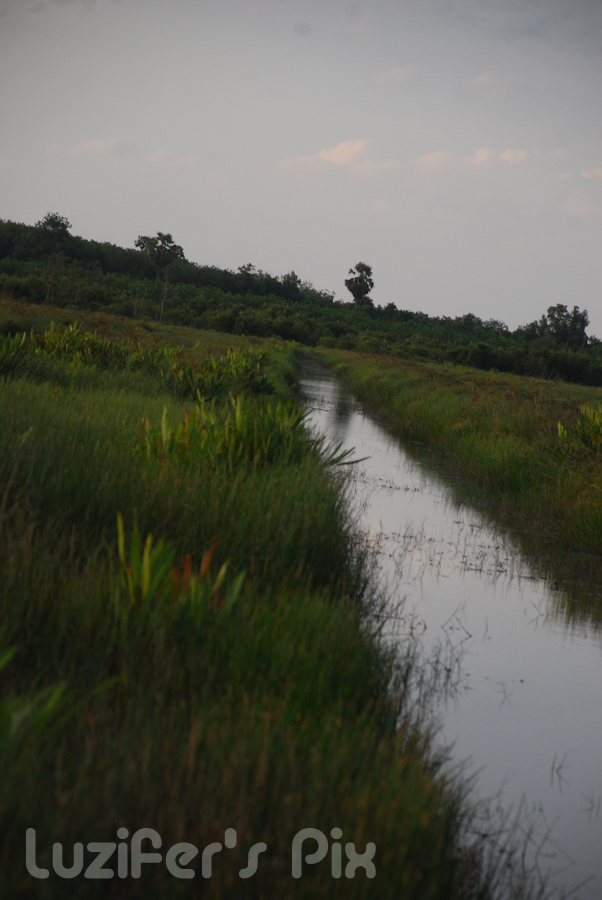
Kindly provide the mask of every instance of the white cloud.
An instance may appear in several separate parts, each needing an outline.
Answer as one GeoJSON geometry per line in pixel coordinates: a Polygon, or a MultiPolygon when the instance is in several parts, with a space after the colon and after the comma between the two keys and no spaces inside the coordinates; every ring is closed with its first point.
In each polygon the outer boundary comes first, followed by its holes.
{"type": "Polygon", "coordinates": [[[468,158],[467,161],[469,164],[481,166],[486,164],[495,157],[495,150],[484,148],[478,148],[473,156],[468,158]]]}
{"type": "Polygon", "coordinates": [[[397,170],[404,164],[400,161],[396,160],[378,160],[368,158],[362,159],[352,165],[353,173],[360,175],[376,175],[397,170]]]}
{"type": "Polygon", "coordinates": [[[364,155],[371,143],[371,140],[349,140],[340,143],[334,147],[320,151],[315,155],[318,157],[336,165],[346,165],[355,162],[364,155]]]}
{"type": "Polygon", "coordinates": [[[370,205],[370,210],[372,214],[379,217],[388,215],[392,211],[393,206],[390,200],[386,198],[380,197],[372,201],[370,205]]]}
{"type": "Polygon", "coordinates": [[[133,143],[132,139],[125,139],[118,136],[113,137],[95,138],[73,145],[68,145],[57,143],[49,144],[48,151],[52,153],[75,155],[84,155],[88,154],[100,156],[121,156],[127,153],[130,149],[133,143]]]}
{"type": "Polygon", "coordinates": [[[420,156],[414,161],[414,165],[421,171],[430,172],[468,167],[480,167],[500,161],[514,165],[523,164],[527,159],[541,156],[538,151],[514,150],[508,149],[501,153],[491,148],[481,147],[476,149],[473,155],[466,157],[460,157],[451,152],[445,151],[437,151],[420,156]]]}
{"type": "Polygon", "coordinates": [[[102,155],[122,155],[128,152],[133,142],[129,140],[118,137],[109,137],[107,138],[96,138],[76,145],[74,149],[75,153],[85,153],[90,152],[102,155]]]}
{"type": "Polygon", "coordinates": [[[573,217],[587,222],[598,221],[602,221],[602,207],[595,203],[589,195],[582,189],[578,189],[569,196],[564,205],[566,212],[573,217]]]}
{"type": "Polygon", "coordinates": [[[281,168],[286,169],[290,169],[315,168],[318,161],[316,157],[289,157],[277,160],[276,165],[281,168]]]}
{"type": "Polygon", "coordinates": [[[588,179],[592,178],[596,179],[598,178],[602,178],[602,167],[598,167],[590,170],[583,170],[581,173],[581,178],[588,179]]]}
{"type": "Polygon", "coordinates": [[[208,168],[208,159],[204,154],[198,153],[191,153],[176,156],[166,155],[162,156],[160,162],[168,163],[170,167],[179,169],[186,168],[208,168]]]}
{"type": "Polygon", "coordinates": [[[504,84],[495,76],[490,72],[485,71],[478,74],[471,82],[470,87],[472,92],[484,96],[502,96],[506,91],[504,84]]]}
{"type": "Polygon", "coordinates": [[[146,157],[146,161],[157,169],[164,171],[185,171],[190,173],[215,174],[221,167],[222,162],[219,157],[196,152],[192,153],[177,155],[167,148],[161,147],[146,157]]]}
{"type": "Polygon", "coordinates": [[[201,166],[206,167],[208,163],[208,159],[205,154],[197,153],[193,153],[189,154],[185,154],[174,158],[174,165],[181,167],[194,167],[201,166]]]}
{"type": "Polygon", "coordinates": [[[211,166],[219,164],[218,158],[208,154],[204,154],[199,152],[177,155],[171,150],[165,147],[161,147],[146,157],[148,162],[159,164],[164,163],[180,166],[200,164],[211,166]]]}
{"type": "Polygon", "coordinates": [[[469,80],[460,82],[456,92],[461,96],[486,103],[516,93],[516,83],[514,78],[507,75],[501,76],[485,70],[480,72],[469,80]]]}
{"type": "Polygon", "coordinates": [[[434,171],[453,167],[457,161],[451,153],[437,151],[432,153],[423,155],[417,159],[417,165],[420,170],[425,171],[434,171]]]}
{"type": "Polygon", "coordinates": [[[311,25],[306,22],[297,22],[294,26],[294,33],[302,37],[305,37],[311,33],[312,29],[311,25]]]}
{"type": "Polygon", "coordinates": [[[514,150],[508,149],[501,154],[500,153],[500,158],[506,162],[513,164],[520,164],[526,161],[528,156],[528,152],[524,150],[514,150]]]}
{"type": "Polygon", "coordinates": [[[159,148],[147,157],[149,162],[159,164],[168,160],[170,156],[170,152],[165,148],[159,148]]]}
{"type": "Polygon", "coordinates": [[[480,147],[470,157],[459,157],[450,152],[438,151],[420,156],[415,163],[418,168],[423,171],[432,171],[456,168],[460,166],[484,166],[497,160],[502,160],[509,163],[521,163],[525,161],[528,155],[526,151],[520,150],[516,151],[508,150],[498,155],[494,149],[484,147],[480,147]]]}
{"type": "MultiPolygon", "coordinates": [[[[277,164],[281,167],[312,170],[317,171],[324,168],[324,163],[358,171],[358,163],[365,167],[369,167],[371,161],[365,159],[365,155],[373,140],[370,139],[344,141],[332,147],[327,148],[307,157],[291,157],[279,160],[277,164]]],[[[373,164],[378,167],[378,162],[373,164]]]]}
{"type": "Polygon", "coordinates": [[[402,66],[385,71],[380,74],[377,79],[379,84],[395,84],[399,85],[407,83],[410,77],[411,71],[410,66],[402,66]]]}

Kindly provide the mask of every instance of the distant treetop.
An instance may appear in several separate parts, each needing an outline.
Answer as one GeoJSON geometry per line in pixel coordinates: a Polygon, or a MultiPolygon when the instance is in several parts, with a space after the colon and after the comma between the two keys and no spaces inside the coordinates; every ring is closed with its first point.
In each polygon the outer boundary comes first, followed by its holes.
{"type": "Polygon", "coordinates": [[[352,276],[344,281],[345,285],[352,295],[356,308],[373,308],[373,302],[369,296],[370,292],[374,286],[371,267],[363,262],[359,262],[354,268],[349,270],[349,275],[352,276]]]}
{"type": "Polygon", "coordinates": [[[67,218],[57,213],[49,213],[44,216],[44,218],[35,223],[35,227],[50,231],[56,235],[67,235],[72,226],[67,218]]]}
{"type": "Polygon", "coordinates": [[[174,259],[185,259],[184,252],[181,246],[175,244],[171,234],[158,232],[156,237],[144,236],[139,236],[135,242],[135,246],[147,255],[154,266],[156,267],[158,275],[165,270],[174,259]]]}

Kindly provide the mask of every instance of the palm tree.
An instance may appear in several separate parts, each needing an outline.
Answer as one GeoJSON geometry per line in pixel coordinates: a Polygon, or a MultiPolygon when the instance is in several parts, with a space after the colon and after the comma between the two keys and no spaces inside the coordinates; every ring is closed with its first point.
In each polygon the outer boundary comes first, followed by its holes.
{"type": "Polygon", "coordinates": [[[349,270],[349,274],[351,277],[345,280],[345,285],[352,294],[356,308],[373,308],[373,300],[368,296],[374,285],[371,267],[363,262],[359,262],[354,268],[349,270]]]}

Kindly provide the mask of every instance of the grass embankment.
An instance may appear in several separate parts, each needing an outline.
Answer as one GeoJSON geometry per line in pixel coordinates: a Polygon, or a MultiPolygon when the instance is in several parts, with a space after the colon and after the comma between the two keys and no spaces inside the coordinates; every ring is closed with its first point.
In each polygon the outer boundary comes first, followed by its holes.
{"type": "Polygon", "coordinates": [[[543,535],[552,569],[564,566],[565,573],[602,579],[602,459],[598,448],[585,446],[577,440],[561,441],[557,424],[561,422],[573,435],[582,403],[596,407],[602,400],[602,389],[507,375],[486,373],[471,368],[412,363],[340,351],[315,351],[316,357],[339,373],[370,409],[384,417],[402,437],[423,443],[435,450],[447,471],[467,477],[469,491],[492,509],[514,523],[530,552],[541,551],[543,535]],[[567,550],[572,552],[572,561],[565,559],[567,550]]]}
{"type": "MultiPolygon", "coordinates": [[[[1,569],[0,828],[0,894],[13,897],[172,897],[197,891],[216,897],[385,897],[447,900],[490,897],[488,886],[509,870],[484,871],[478,847],[467,853],[465,841],[471,818],[462,782],[442,774],[424,740],[409,724],[413,712],[391,690],[396,666],[365,623],[365,605],[370,599],[369,563],[351,530],[340,475],[324,463],[325,449],[307,437],[300,414],[273,395],[291,365],[291,353],[274,346],[266,357],[244,346],[215,362],[208,351],[227,348],[231,337],[191,334],[187,354],[170,354],[131,335],[119,342],[119,320],[104,319],[105,338],[77,330],[39,333],[6,351],[4,383],[0,385],[0,565],[1,569]],[[352,841],[361,854],[369,841],[376,845],[376,877],[332,878],[330,853],[296,880],[290,876],[293,836],[306,827],[319,828],[332,846],[331,828],[341,828],[341,844],[352,841]],[[138,828],[154,828],[162,839],[163,862],[143,865],[141,879],[133,879],[122,857],[124,880],[118,877],[117,852],[107,864],[113,878],[58,877],[56,870],[74,865],[74,844],[83,843],[84,869],[94,858],[88,842],[122,842],[121,853],[138,828]],[[176,842],[189,842],[200,850],[223,840],[227,828],[236,829],[237,844],[214,857],[211,878],[202,878],[201,855],[178,864],[197,871],[192,883],[167,872],[165,854],[176,842]],[[25,867],[25,832],[36,829],[36,865],[51,870],[48,879],[35,880],[25,867]],[[240,878],[251,845],[267,844],[252,878],[240,878]],[[280,376],[265,367],[270,354],[280,376]]],[[[175,339],[172,329],[154,333],[166,344],[175,339]]]]}

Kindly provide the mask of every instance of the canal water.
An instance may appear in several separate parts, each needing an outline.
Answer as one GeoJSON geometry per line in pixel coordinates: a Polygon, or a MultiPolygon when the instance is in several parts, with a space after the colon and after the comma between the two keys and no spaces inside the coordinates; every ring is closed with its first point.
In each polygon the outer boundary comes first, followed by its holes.
{"type": "Polygon", "coordinates": [[[308,409],[308,425],[345,449],[354,448],[355,459],[368,458],[353,466],[350,492],[358,526],[377,552],[379,576],[385,586],[401,642],[405,626],[420,636],[426,653],[445,646],[459,662],[454,688],[440,705],[438,743],[451,749],[454,765],[464,761],[466,773],[474,776],[476,797],[494,798],[506,809],[521,810],[533,833],[530,844],[531,862],[550,877],[550,884],[576,900],[602,899],[602,631],[592,616],[566,616],[570,595],[565,584],[551,583],[524,558],[511,538],[484,513],[461,502],[449,479],[438,473],[427,448],[402,444],[383,424],[366,414],[338,377],[309,361],[301,373],[302,404],[308,409]]]}

